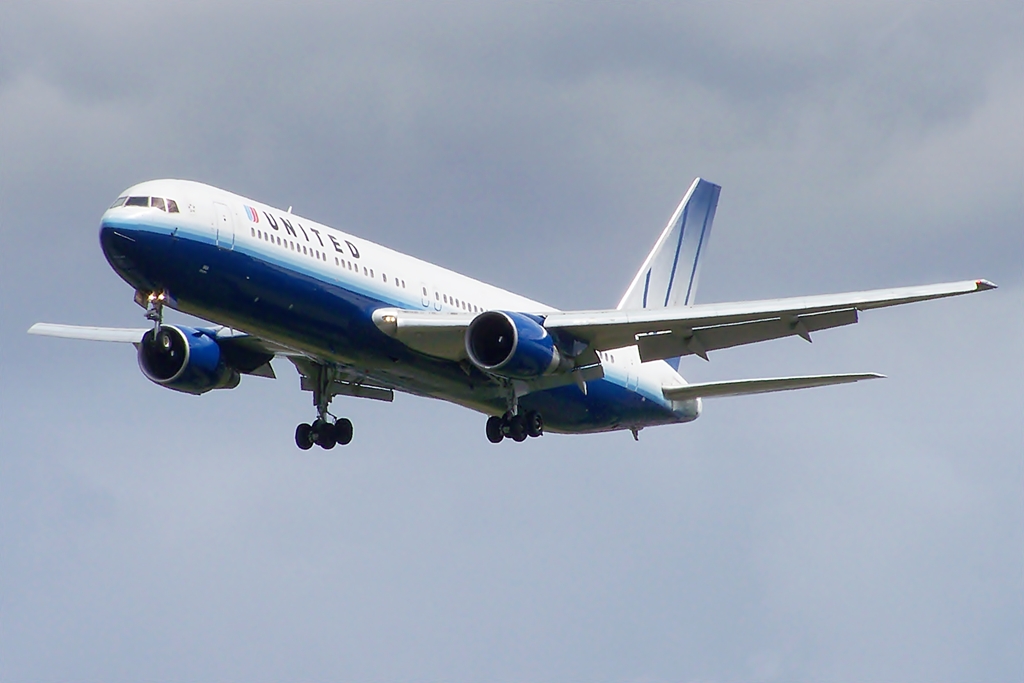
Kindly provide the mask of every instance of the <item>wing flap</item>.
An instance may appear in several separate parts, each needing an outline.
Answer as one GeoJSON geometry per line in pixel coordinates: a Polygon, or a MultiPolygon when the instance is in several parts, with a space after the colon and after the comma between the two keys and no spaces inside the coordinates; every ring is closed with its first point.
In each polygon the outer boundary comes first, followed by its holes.
{"type": "Polygon", "coordinates": [[[707,398],[758,394],[851,383],[866,380],[884,378],[884,376],[876,373],[861,373],[857,374],[842,374],[753,379],[701,383],[678,386],[668,386],[663,388],[663,395],[670,400],[690,400],[698,398],[707,398]]]}
{"type": "Polygon", "coordinates": [[[810,341],[809,333],[857,323],[858,319],[857,309],[845,309],[839,311],[791,317],[787,319],[777,318],[746,323],[738,323],[694,329],[687,328],[677,329],[668,332],[640,335],[637,341],[642,362],[671,358],[688,355],[698,355],[705,358],[708,351],[717,350],[791,336],[800,336],[810,341]]]}

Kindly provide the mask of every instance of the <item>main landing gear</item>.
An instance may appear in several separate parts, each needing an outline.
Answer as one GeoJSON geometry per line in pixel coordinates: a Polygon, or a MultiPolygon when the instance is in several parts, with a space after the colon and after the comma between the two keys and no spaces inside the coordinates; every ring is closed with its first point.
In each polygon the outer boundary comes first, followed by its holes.
{"type": "Polygon", "coordinates": [[[337,445],[347,445],[352,441],[354,431],[352,422],[346,418],[336,418],[327,411],[334,394],[331,389],[337,374],[333,367],[321,364],[314,364],[311,369],[309,377],[313,385],[313,401],[319,416],[310,424],[302,423],[297,426],[295,432],[295,442],[299,449],[308,450],[317,445],[326,450],[332,449],[337,445]]]}
{"type": "Polygon", "coordinates": [[[486,423],[486,433],[488,440],[492,443],[500,443],[506,436],[517,442],[525,441],[527,437],[538,437],[543,435],[543,418],[537,411],[533,411],[513,413],[510,411],[501,416],[490,416],[486,423]]]}
{"type": "Polygon", "coordinates": [[[318,418],[311,424],[305,423],[298,425],[295,431],[295,443],[301,450],[310,450],[314,444],[326,450],[332,449],[337,445],[348,445],[352,440],[354,431],[352,422],[346,418],[338,419],[332,423],[322,418],[318,418]]]}

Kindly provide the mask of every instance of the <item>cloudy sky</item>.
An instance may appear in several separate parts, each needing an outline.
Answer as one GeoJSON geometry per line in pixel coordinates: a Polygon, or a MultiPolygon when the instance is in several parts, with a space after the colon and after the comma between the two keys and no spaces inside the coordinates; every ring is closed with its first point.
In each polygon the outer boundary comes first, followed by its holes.
{"type": "Polygon", "coordinates": [[[1024,674],[1024,9],[1019,2],[653,3],[277,3],[6,0],[0,7],[0,680],[735,681],[1020,681],[1024,674]],[[596,436],[546,436],[518,447],[486,443],[482,416],[443,403],[402,396],[390,405],[339,399],[334,406],[356,422],[356,442],[342,451],[299,453],[291,442],[294,425],[313,416],[291,367],[278,363],[279,380],[246,379],[238,389],[195,398],[164,390],[142,378],[130,348],[26,336],[34,321],[135,326],[143,322],[130,290],[107,266],[97,244],[98,217],[125,186],[159,176],[196,179],[280,206],[565,309],[615,304],[687,186],[699,174],[724,186],[699,298],[704,302],[840,291],[986,277],[1001,285],[997,292],[865,314],[857,327],[729,351],[682,364],[683,375],[701,381],[798,373],[878,371],[890,379],[854,386],[712,402],[692,425],[596,436]]]}

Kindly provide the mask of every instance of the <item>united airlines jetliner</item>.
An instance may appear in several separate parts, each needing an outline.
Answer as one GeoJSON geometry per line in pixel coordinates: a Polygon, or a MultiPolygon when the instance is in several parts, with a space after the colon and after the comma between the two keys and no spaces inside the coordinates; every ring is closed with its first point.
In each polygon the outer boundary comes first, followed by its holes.
{"type": "Polygon", "coordinates": [[[194,394],[237,387],[243,374],[275,378],[271,360],[282,355],[297,367],[303,391],[311,391],[317,417],[294,431],[300,449],[348,444],[353,438],[352,422],[328,412],[333,398],[338,395],[392,401],[395,391],[448,400],[488,415],[485,434],[492,443],[540,436],[545,431],[579,434],[630,429],[635,439],[644,427],[693,421],[701,414],[701,398],[770,392],[853,382],[880,377],[872,373],[787,377],[689,384],[677,373],[681,356],[695,355],[706,360],[711,351],[795,335],[809,341],[813,332],[857,323],[859,311],[993,289],[994,284],[981,280],[841,294],[715,304],[695,304],[701,258],[706,252],[721,187],[698,178],[692,184],[615,309],[565,312],[292,214],[210,186],[176,179],[146,182],[127,189],[101,217],[100,244],[111,267],[132,287],[152,326],[135,329],[35,324],[30,334],[134,344],[144,377],[169,389],[194,394]],[[209,322],[194,326],[164,324],[163,311],[168,306],[209,322]]]}

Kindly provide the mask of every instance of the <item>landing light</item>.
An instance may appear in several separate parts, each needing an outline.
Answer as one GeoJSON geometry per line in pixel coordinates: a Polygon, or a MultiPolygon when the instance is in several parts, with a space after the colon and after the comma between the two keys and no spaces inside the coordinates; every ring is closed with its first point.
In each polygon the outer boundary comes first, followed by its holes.
{"type": "Polygon", "coordinates": [[[389,324],[393,324],[397,322],[397,316],[388,314],[381,317],[383,322],[389,324]]]}

